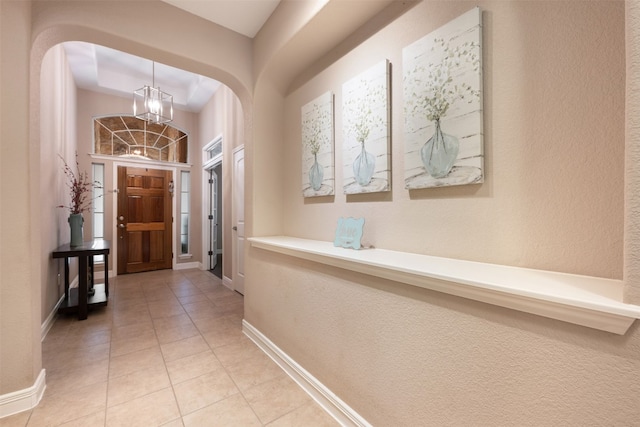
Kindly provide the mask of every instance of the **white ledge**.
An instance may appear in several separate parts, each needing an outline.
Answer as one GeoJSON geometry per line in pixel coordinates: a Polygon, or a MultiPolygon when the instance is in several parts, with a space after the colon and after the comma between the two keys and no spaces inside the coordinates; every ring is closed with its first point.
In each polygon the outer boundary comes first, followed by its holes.
{"type": "Polygon", "coordinates": [[[460,260],[379,249],[356,250],[334,247],[333,243],[283,236],[249,238],[252,247],[279,253],[432,290],[572,323],[609,332],[624,335],[635,319],[640,318],[640,306],[622,303],[623,285],[621,280],[608,279],[460,260]]]}

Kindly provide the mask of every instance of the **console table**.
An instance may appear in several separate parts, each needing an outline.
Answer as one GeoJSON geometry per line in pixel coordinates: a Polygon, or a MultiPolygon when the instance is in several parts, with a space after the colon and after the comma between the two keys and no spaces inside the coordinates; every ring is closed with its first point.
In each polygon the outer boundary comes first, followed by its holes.
{"type": "Polygon", "coordinates": [[[65,244],[59,247],[52,252],[52,258],[64,258],[64,272],[65,298],[58,311],[62,313],[77,311],[79,320],[87,319],[88,306],[106,306],[109,292],[108,287],[108,256],[110,249],[110,242],[106,240],[96,239],[95,240],[83,242],[81,246],[70,246],[70,244],[65,244]],[[104,290],[94,288],[94,266],[93,257],[97,255],[104,255],[105,271],[104,290]],[[69,287],[69,259],[75,257],[79,258],[78,287],[70,290],[69,287]],[[94,291],[93,295],[89,295],[89,288],[94,291]],[[88,278],[89,272],[91,273],[91,279],[88,278]]]}

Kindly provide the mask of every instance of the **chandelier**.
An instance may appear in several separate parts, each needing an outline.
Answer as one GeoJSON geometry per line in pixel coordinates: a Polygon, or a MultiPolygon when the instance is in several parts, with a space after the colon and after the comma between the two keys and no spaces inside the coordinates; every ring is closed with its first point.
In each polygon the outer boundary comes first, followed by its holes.
{"type": "Polygon", "coordinates": [[[167,123],[173,121],[173,96],[165,92],[161,91],[159,87],[155,88],[155,62],[152,62],[152,86],[146,85],[139,89],[133,92],[133,112],[134,116],[142,120],[158,124],[167,123]]]}

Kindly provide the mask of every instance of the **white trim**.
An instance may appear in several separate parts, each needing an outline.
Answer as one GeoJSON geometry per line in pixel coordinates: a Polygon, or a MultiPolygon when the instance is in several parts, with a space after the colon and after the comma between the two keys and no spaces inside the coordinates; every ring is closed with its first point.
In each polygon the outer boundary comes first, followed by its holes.
{"type": "Polygon", "coordinates": [[[179,263],[175,265],[174,270],[198,269],[202,269],[202,263],[193,261],[195,262],[181,263],[179,263]]]}
{"type": "Polygon", "coordinates": [[[460,260],[380,249],[355,250],[335,247],[332,243],[284,236],[248,238],[252,247],[275,252],[423,288],[580,325],[622,335],[626,332],[636,319],[640,319],[640,306],[623,303],[623,282],[618,280],[460,260]]]}
{"type": "Polygon", "coordinates": [[[55,322],[58,309],[64,300],[65,297],[63,293],[58,301],[41,326],[41,342],[43,341],[55,322]]]}
{"type": "Polygon", "coordinates": [[[353,426],[372,427],[369,423],[324,385],[272,342],[258,330],[245,320],[243,318],[243,332],[249,338],[271,358],[306,392],[330,415],[342,426],[353,426]]]}
{"type": "Polygon", "coordinates": [[[224,276],[223,274],[222,280],[222,284],[231,290],[234,290],[233,285],[233,280],[227,276],[224,276]]]}
{"type": "Polygon", "coordinates": [[[31,387],[2,395],[0,395],[0,419],[12,415],[32,409],[37,406],[41,399],[46,388],[46,374],[45,369],[42,369],[39,374],[35,382],[31,387]]]}

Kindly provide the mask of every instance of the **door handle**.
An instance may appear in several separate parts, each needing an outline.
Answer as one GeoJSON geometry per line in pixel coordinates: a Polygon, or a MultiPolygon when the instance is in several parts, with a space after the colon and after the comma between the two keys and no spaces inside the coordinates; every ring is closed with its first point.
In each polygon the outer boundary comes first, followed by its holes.
{"type": "Polygon", "coordinates": [[[119,223],[119,227],[121,228],[125,228],[125,225],[121,223],[120,225],[119,223]]]}
{"type": "Polygon", "coordinates": [[[238,227],[237,229],[237,226],[233,226],[232,229],[232,230],[237,231],[238,227]]]}

